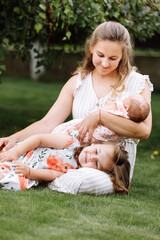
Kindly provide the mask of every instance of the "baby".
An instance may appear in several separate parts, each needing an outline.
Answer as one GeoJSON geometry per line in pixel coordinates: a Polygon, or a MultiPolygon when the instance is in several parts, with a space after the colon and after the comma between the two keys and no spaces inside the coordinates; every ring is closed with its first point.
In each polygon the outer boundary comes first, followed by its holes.
{"type": "MultiPolygon", "coordinates": [[[[121,101],[108,100],[107,104],[103,107],[99,109],[99,112],[102,116],[103,112],[103,111],[107,111],[113,114],[127,118],[135,122],[139,122],[144,121],[147,117],[150,111],[150,107],[148,103],[144,97],[142,95],[138,94],[134,94],[126,98],[121,101]]],[[[92,137],[92,142],[99,141],[101,141],[116,140],[118,136],[112,131],[106,127],[100,124],[95,130],[92,137]]],[[[53,132],[66,131],[66,129],[74,129],[77,124],[83,120],[81,119],[75,119],[68,122],[62,124],[57,127],[53,130],[53,132]]],[[[83,140],[85,142],[89,141],[88,140],[88,135],[87,133],[85,137],[83,140]]]]}
{"type": "Polygon", "coordinates": [[[132,95],[127,98],[123,99],[123,101],[122,102],[118,101],[112,101],[105,106],[104,109],[105,110],[111,110],[111,112],[115,110],[124,113],[125,115],[124,117],[128,118],[136,122],[140,122],[146,119],[150,111],[150,107],[148,103],[145,98],[141,95],[137,94],[133,94],[135,95],[132,95]]]}

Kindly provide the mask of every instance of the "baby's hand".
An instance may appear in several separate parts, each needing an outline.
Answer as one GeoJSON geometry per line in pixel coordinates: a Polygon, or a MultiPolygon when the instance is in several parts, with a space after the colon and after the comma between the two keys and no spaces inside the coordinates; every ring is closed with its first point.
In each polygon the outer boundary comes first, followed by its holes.
{"type": "Polygon", "coordinates": [[[30,173],[29,168],[30,167],[27,167],[24,163],[20,162],[16,161],[18,162],[15,162],[15,173],[17,174],[21,174],[25,176],[25,177],[29,176],[29,171],[30,173]]]}
{"type": "Polygon", "coordinates": [[[17,160],[18,156],[16,152],[14,150],[4,151],[2,150],[0,153],[0,162],[10,161],[14,161],[17,160]]]}

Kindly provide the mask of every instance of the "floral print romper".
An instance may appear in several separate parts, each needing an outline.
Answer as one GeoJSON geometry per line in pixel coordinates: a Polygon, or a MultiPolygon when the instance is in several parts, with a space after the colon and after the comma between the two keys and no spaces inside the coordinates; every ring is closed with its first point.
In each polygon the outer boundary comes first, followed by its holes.
{"type": "MultiPolygon", "coordinates": [[[[17,160],[18,161],[22,162],[27,166],[31,168],[38,169],[50,169],[60,171],[66,173],[69,169],[73,169],[77,168],[77,165],[76,161],[73,156],[75,148],[80,146],[80,143],[77,138],[79,132],[76,130],[71,130],[66,132],[72,137],[72,140],[68,142],[66,147],[63,149],[41,148],[37,148],[26,153],[20,156],[17,160]]],[[[14,170],[14,165],[13,163],[8,161],[9,162],[0,163],[0,173],[3,174],[4,178],[0,181],[0,186],[2,189],[17,190],[23,190],[28,189],[34,186],[37,186],[40,182],[36,180],[29,179],[20,174],[16,174],[14,170]]]]}

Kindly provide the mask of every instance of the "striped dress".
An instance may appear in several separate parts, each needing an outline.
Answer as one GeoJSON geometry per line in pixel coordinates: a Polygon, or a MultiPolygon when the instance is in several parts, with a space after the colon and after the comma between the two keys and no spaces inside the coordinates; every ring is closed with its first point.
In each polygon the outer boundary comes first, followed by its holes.
{"type": "MultiPolygon", "coordinates": [[[[153,86],[149,79],[149,75],[143,75],[134,71],[132,71],[126,79],[125,82],[125,89],[121,92],[120,92],[116,95],[117,96],[113,95],[112,91],[104,97],[99,99],[97,97],[93,87],[92,80],[92,73],[90,73],[83,81],[81,78],[81,74],[79,74],[77,81],[77,82],[74,93],[74,99],[73,103],[72,114],[74,119],[80,118],[84,118],[92,112],[105,105],[109,99],[118,100],[116,101],[121,101],[125,98],[129,97],[131,95],[136,94],[140,94],[145,87],[145,81],[147,81],[149,88],[150,92],[153,91],[153,86]]],[[[125,148],[126,150],[129,154],[129,161],[131,165],[131,169],[130,178],[132,178],[135,163],[137,146],[139,139],[123,138],[123,142],[125,142],[125,148]]]]}
{"type": "MultiPolygon", "coordinates": [[[[83,119],[92,112],[105,105],[109,99],[120,101],[134,94],[140,94],[145,87],[145,83],[148,83],[150,94],[153,90],[153,86],[149,79],[149,75],[143,75],[134,71],[132,71],[126,79],[125,82],[125,89],[117,94],[115,98],[111,92],[104,97],[99,99],[97,97],[92,84],[92,73],[89,74],[85,79],[81,80],[81,74],[78,75],[78,77],[74,93],[74,98],[72,111],[73,119],[83,119]]],[[[79,169],[69,170],[67,173],[53,181],[49,186],[52,190],[56,190],[62,192],[70,193],[75,194],[80,193],[95,194],[97,195],[113,193],[113,185],[108,175],[105,173],[96,169],[88,168],[81,168],[79,169]]],[[[123,138],[122,141],[124,145],[126,150],[129,154],[129,160],[131,167],[130,179],[132,179],[135,162],[136,157],[137,145],[139,141],[138,139],[128,138],[123,138]]]]}

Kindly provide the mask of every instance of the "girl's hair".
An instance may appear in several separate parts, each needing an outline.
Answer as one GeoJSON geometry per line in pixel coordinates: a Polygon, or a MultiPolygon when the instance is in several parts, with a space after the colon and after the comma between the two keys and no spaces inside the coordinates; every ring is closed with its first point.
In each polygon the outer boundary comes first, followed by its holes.
{"type": "Polygon", "coordinates": [[[106,173],[108,173],[113,184],[114,190],[117,193],[123,194],[128,193],[129,188],[130,184],[130,164],[128,160],[128,152],[124,150],[123,146],[120,144],[112,143],[115,145],[115,149],[113,159],[113,163],[114,161],[113,167],[109,170],[106,171],[106,173]]]}
{"type": "Polygon", "coordinates": [[[90,47],[94,47],[99,40],[108,40],[116,42],[118,42],[123,45],[122,46],[122,58],[117,69],[117,70],[119,74],[119,81],[113,86],[112,87],[114,91],[120,86],[122,86],[121,92],[124,88],[124,81],[126,77],[130,72],[132,68],[131,65],[131,61],[133,56],[132,51],[132,46],[130,38],[130,35],[127,29],[121,24],[117,22],[108,21],[110,22],[105,22],[101,24],[95,29],[90,38],[86,41],[85,48],[85,55],[84,59],[82,63],[82,66],[78,67],[74,74],[76,74],[81,71],[82,77],[83,80],[87,75],[90,72],[95,68],[92,61],[92,55],[90,51],[90,47]]]}
{"type": "MultiPolygon", "coordinates": [[[[111,180],[113,184],[114,190],[117,193],[123,194],[128,193],[129,186],[130,180],[129,181],[130,168],[130,164],[128,160],[128,154],[120,144],[113,141],[109,141],[104,143],[105,144],[110,144],[114,145],[113,165],[112,168],[105,171],[108,175],[109,174],[111,180]]],[[[84,148],[90,145],[89,143],[82,143],[81,146],[76,148],[75,150],[74,157],[78,164],[78,159],[80,154],[83,149],[84,148]]]]}

